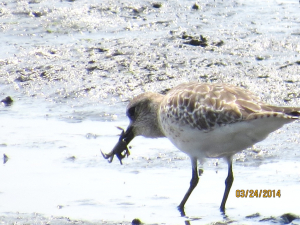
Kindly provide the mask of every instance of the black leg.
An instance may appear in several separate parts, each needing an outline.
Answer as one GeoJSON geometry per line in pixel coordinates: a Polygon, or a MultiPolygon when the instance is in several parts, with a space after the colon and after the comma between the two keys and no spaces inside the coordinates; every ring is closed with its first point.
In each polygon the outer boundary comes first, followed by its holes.
{"type": "Polygon", "coordinates": [[[220,208],[221,213],[222,212],[225,212],[225,206],[230,190],[234,180],[232,169],[232,159],[230,159],[232,158],[228,159],[228,175],[225,181],[225,190],[222,201],[220,208]]]}
{"type": "Polygon", "coordinates": [[[183,199],[179,205],[178,208],[181,213],[181,216],[185,216],[184,207],[184,206],[190,195],[196,186],[197,186],[199,179],[197,171],[197,159],[195,158],[191,158],[192,168],[192,178],[190,182],[190,186],[183,199]]]}

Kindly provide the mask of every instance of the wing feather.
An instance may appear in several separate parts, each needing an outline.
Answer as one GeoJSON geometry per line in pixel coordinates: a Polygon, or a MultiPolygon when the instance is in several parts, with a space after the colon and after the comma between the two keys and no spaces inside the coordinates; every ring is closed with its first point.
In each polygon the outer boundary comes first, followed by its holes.
{"type": "Polygon", "coordinates": [[[221,84],[186,83],[178,86],[170,90],[167,94],[162,110],[170,117],[185,124],[189,124],[193,127],[202,130],[210,130],[215,127],[246,120],[255,119],[263,115],[282,116],[300,116],[299,108],[283,107],[279,107],[271,106],[263,102],[256,96],[248,90],[229,85],[221,84]]]}

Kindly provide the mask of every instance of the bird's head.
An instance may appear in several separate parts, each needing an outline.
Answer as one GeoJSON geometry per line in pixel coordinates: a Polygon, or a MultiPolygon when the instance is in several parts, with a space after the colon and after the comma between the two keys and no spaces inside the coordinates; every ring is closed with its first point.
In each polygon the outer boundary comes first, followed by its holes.
{"type": "Polygon", "coordinates": [[[139,95],[132,99],[128,105],[126,110],[126,114],[130,122],[125,132],[121,127],[122,132],[120,136],[119,140],[111,152],[107,154],[102,153],[103,157],[109,160],[111,163],[115,154],[116,154],[122,165],[122,160],[125,156],[129,156],[130,153],[127,146],[132,139],[137,136],[142,136],[152,138],[164,137],[159,125],[158,117],[158,113],[159,107],[163,97],[163,95],[155,93],[148,92],[139,95]]]}

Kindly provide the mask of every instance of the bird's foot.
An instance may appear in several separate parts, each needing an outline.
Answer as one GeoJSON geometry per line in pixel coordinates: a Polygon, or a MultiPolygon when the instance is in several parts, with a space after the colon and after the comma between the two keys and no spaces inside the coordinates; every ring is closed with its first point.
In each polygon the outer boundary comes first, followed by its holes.
{"type": "Polygon", "coordinates": [[[185,217],[186,215],[184,210],[184,206],[179,205],[177,208],[179,211],[181,215],[181,217],[185,217]]]}

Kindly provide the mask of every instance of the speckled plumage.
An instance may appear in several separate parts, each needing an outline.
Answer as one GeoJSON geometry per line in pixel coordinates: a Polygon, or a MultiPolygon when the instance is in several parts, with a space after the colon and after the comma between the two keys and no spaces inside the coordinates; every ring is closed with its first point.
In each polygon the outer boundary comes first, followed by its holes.
{"type": "Polygon", "coordinates": [[[184,152],[191,158],[192,166],[192,178],[189,189],[178,207],[184,216],[184,206],[189,197],[199,180],[197,172],[197,161],[204,162],[204,158],[217,158],[224,157],[228,163],[228,176],[225,182],[225,190],[220,208],[223,213],[225,210],[225,206],[229,192],[233,182],[232,161],[232,156],[236,153],[266,138],[272,132],[278,129],[284,125],[298,119],[300,115],[299,108],[273,106],[263,102],[256,96],[249,91],[235,86],[224,84],[217,84],[197,83],[194,82],[181,84],[171,90],[165,95],[154,93],[144,93],[132,99],[128,105],[126,113],[130,120],[130,123],[126,131],[122,133],[119,141],[111,153],[102,155],[112,161],[112,157],[116,154],[120,160],[130,153],[127,151],[124,156],[121,153],[132,139],[136,136],[142,136],[151,138],[166,137],[179,149],[184,152]]]}
{"type": "Polygon", "coordinates": [[[229,85],[219,84],[188,83],[184,83],[172,89],[166,96],[163,102],[160,106],[160,113],[164,114],[169,118],[175,119],[178,123],[187,124],[194,128],[208,131],[215,128],[215,127],[238,122],[265,117],[283,117],[287,119],[291,119],[295,117],[284,113],[294,110],[293,108],[287,107],[279,107],[271,106],[263,102],[256,96],[252,93],[244,89],[229,85]]]}
{"type": "Polygon", "coordinates": [[[170,90],[159,105],[158,118],[160,128],[166,137],[177,147],[191,157],[194,157],[203,162],[205,158],[213,158],[224,157],[229,159],[236,153],[266,138],[268,134],[279,128],[283,125],[291,122],[299,117],[298,108],[272,106],[265,103],[249,91],[233,86],[225,84],[185,83],[170,90]]]}

